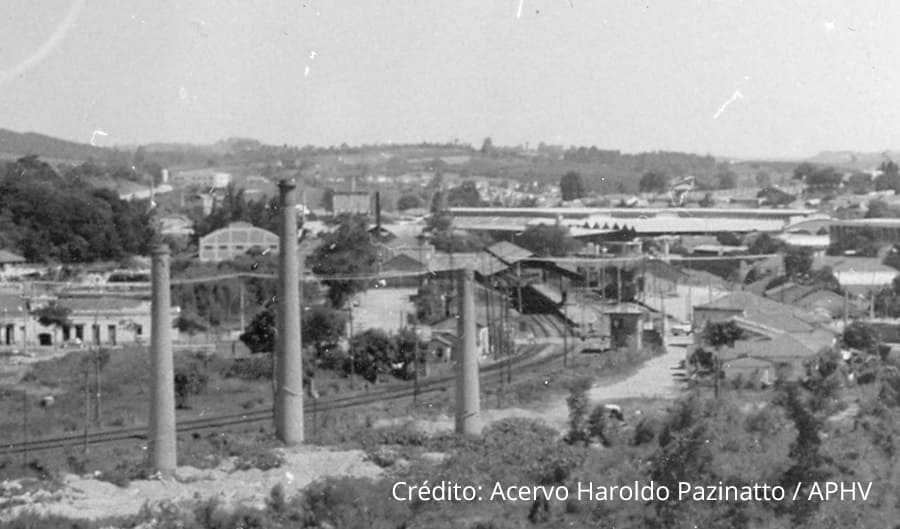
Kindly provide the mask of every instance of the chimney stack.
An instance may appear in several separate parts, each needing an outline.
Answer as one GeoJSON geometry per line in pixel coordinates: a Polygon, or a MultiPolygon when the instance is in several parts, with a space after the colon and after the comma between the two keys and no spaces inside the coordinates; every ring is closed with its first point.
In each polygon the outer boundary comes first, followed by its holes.
{"type": "Polygon", "coordinates": [[[380,196],[380,192],[376,191],[375,196],[375,205],[376,227],[376,231],[379,235],[381,231],[381,213],[380,196]]]}

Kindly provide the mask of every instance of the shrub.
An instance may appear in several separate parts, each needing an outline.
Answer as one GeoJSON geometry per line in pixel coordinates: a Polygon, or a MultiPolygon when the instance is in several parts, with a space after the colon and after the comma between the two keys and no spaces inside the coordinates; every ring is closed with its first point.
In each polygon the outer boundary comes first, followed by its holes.
{"type": "Polygon", "coordinates": [[[636,425],[633,438],[633,445],[641,445],[652,442],[659,434],[662,428],[662,424],[658,419],[651,417],[645,417],[636,425]]]}
{"type": "Polygon", "coordinates": [[[174,385],[176,400],[176,406],[179,410],[188,408],[188,400],[189,396],[202,394],[205,390],[208,382],[208,377],[200,368],[197,363],[192,363],[187,366],[176,368],[174,375],[174,385]]]}
{"type": "Polygon", "coordinates": [[[273,359],[271,354],[260,354],[247,358],[235,359],[226,369],[224,373],[224,378],[237,378],[241,380],[253,381],[260,380],[268,380],[272,378],[273,374],[273,359]]]}

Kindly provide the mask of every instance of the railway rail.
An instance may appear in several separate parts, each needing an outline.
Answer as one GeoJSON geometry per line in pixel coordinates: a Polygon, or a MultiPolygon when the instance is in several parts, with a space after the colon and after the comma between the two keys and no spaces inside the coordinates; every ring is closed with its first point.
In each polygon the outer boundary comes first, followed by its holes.
{"type": "MultiPolygon", "coordinates": [[[[408,383],[398,384],[368,392],[351,394],[313,401],[308,398],[304,404],[304,413],[308,415],[372,404],[381,401],[394,400],[448,390],[452,387],[456,379],[455,375],[445,375],[420,381],[417,389],[408,383]]],[[[148,428],[147,424],[128,427],[95,431],[34,439],[26,442],[0,444],[0,457],[34,451],[59,449],[86,444],[90,445],[147,438],[148,428]]],[[[554,347],[550,345],[528,346],[528,351],[508,360],[504,359],[480,370],[480,383],[484,386],[499,385],[495,372],[509,368],[513,373],[521,373],[530,368],[546,365],[563,356],[559,351],[541,356],[545,350],[554,347]]],[[[274,420],[272,408],[208,417],[184,419],[176,423],[177,433],[184,433],[238,426],[257,422],[274,420]]]]}

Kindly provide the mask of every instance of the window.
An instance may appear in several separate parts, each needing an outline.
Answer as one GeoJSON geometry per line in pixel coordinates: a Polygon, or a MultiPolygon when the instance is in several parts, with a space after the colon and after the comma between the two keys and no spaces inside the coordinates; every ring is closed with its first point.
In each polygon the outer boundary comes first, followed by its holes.
{"type": "Polygon", "coordinates": [[[143,329],[142,325],[136,325],[135,328],[135,335],[138,336],[142,336],[143,334],[143,329]]]}
{"type": "Polygon", "coordinates": [[[228,249],[228,245],[220,245],[219,248],[221,250],[226,250],[228,249]]]}
{"type": "Polygon", "coordinates": [[[203,249],[206,250],[212,251],[214,248],[214,246],[212,245],[204,245],[203,249]]]}
{"type": "Polygon", "coordinates": [[[235,248],[236,250],[240,250],[242,251],[244,250],[244,246],[242,245],[236,245],[235,248]]]}

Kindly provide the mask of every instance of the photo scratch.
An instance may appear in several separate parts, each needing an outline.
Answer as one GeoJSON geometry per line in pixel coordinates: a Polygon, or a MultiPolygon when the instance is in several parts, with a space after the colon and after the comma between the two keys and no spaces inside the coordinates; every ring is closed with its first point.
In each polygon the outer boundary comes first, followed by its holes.
{"type": "Polygon", "coordinates": [[[91,146],[96,146],[95,140],[97,136],[103,136],[105,137],[109,135],[105,132],[101,130],[94,130],[91,137],[90,142],[91,146]]]}
{"type": "Polygon", "coordinates": [[[731,97],[721,105],[717,112],[714,114],[713,119],[717,119],[725,110],[729,105],[739,99],[743,99],[743,96],[739,90],[735,90],[731,97]]]}
{"type": "Polygon", "coordinates": [[[519,0],[518,8],[517,13],[517,19],[520,19],[521,17],[523,8],[524,0],[519,0]]]}

